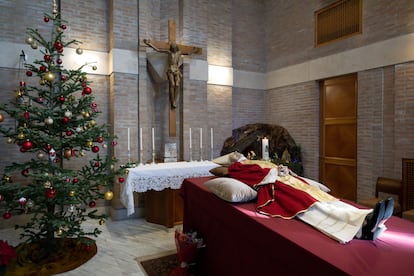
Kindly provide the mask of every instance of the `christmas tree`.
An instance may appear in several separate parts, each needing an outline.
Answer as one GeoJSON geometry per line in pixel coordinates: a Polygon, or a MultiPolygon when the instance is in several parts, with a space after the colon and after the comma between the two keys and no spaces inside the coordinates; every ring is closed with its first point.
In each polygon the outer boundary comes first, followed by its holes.
{"type": "Polygon", "coordinates": [[[40,51],[43,58],[25,64],[25,73],[9,103],[0,105],[0,131],[8,144],[17,144],[16,150],[21,152],[24,162],[13,162],[5,168],[0,184],[0,209],[3,219],[8,219],[12,216],[24,213],[32,214],[27,224],[15,226],[21,230],[21,236],[25,243],[41,243],[41,252],[37,255],[46,258],[60,250],[60,241],[66,238],[74,238],[87,249],[94,241],[86,236],[96,236],[100,233],[99,224],[105,223],[106,215],[97,213],[96,201],[100,199],[111,200],[113,196],[112,188],[115,177],[123,173],[122,169],[114,167],[117,161],[111,154],[112,147],[116,145],[115,137],[111,135],[107,124],[99,125],[96,120],[100,112],[94,99],[91,83],[83,71],[86,64],[75,70],[65,69],[62,58],[67,48],[76,49],[76,54],[82,54],[79,41],[73,40],[65,42],[65,32],[67,28],[60,15],[54,0],[51,14],[45,13],[42,24],[52,24],[49,40],[36,29],[28,28],[26,41],[34,51],[40,51]],[[86,231],[80,226],[86,219],[96,219],[98,227],[91,231],[86,231]],[[25,79],[29,79],[34,85],[28,85],[25,79]],[[83,160],[74,162],[73,158],[83,160]],[[38,78],[34,83],[33,78],[38,78]]]}

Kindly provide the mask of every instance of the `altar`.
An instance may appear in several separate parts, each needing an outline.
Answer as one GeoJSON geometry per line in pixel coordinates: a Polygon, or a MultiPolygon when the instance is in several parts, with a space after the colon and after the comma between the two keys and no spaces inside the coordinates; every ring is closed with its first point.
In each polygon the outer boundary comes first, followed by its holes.
{"type": "Polygon", "coordinates": [[[167,227],[173,227],[173,225],[182,223],[182,218],[183,202],[178,192],[184,179],[189,178],[207,176],[212,175],[209,171],[218,165],[210,161],[195,161],[191,162],[179,162],[161,163],[141,165],[128,169],[129,171],[126,181],[121,184],[121,202],[127,209],[128,216],[134,214],[134,201],[133,192],[145,192],[146,220],[150,222],[164,225],[167,227]]]}

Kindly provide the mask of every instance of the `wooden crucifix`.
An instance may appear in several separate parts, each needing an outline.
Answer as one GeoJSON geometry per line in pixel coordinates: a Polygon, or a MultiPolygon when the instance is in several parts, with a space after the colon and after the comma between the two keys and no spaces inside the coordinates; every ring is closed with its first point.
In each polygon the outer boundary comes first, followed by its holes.
{"type": "Polygon", "coordinates": [[[175,21],[170,19],[168,22],[168,42],[158,41],[153,41],[148,39],[144,39],[143,42],[147,45],[154,49],[155,51],[168,54],[168,63],[167,76],[169,83],[169,99],[170,103],[169,114],[169,135],[172,137],[176,136],[176,102],[179,94],[182,77],[181,67],[183,63],[182,55],[198,54],[198,55],[202,54],[202,49],[197,47],[185,45],[177,44],[176,41],[176,25],[175,21]]]}

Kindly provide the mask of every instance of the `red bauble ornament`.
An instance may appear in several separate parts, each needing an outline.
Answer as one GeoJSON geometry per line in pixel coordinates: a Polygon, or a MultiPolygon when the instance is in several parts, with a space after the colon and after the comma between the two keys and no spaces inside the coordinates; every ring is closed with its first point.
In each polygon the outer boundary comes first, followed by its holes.
{"type": "Polygon", "coordinates": [[[61,48],[59,50],[58,48],[58,53],[63,53],[63,50],[65,49],[61,48]]]}
{"type": "Polygon", "coordinates": [[[10,219],[11,217],[11,213],[9,212],[7,212],[3,214],[3,218],[6,219],[10,219]]]}
{"type": "Polygon", "coordinates": [[[26,76],[31,77],[33,73],[30,71],[26,71],[26,76]]]}
{"type": "Polygon", "coordinates": [[[51,60],[51,56],[49,55],[44,55],[44,59],[47,63],[48,62],[51,60]]]}
{"type": "Polygon", "coordinates": [[[28,151],[23,147],[20,147],[20,152],[24,153],[24,152],[28,151]]]}
{"type": "Polygon", "coordinates": [[[64,123],[65,124],[69,123],[70,119],[71,118],[65,117],[62,119],[63,124],[64,123]]]}
{"type": "Polygon", "coordinates": [[[86,87],[83,89],[83,93],[88,95],[92,93],[92,89],[90,87],[86,87]]]}
{"type": "Polygon", "coordinates": [[[45,72],[47,68],[45,67],[47,66],[41,65],[39,68],[39,69],[41,72],[45,72]]]}
{"type": "Polygon", "coordinates": [[[48,23],[50,19],[49,17],[45,16],[43,20],[44,20],[44,22],[48,23]]]}
{"type": "Polygon", "coordinates": [[[66,133],[67,136],[70,136],[74,133],[70,130],[67,130],[66,133]]]}
{"type": "Polygon", "coordinates": [[[26,168],[27,169],[23,169],[21,172],[22,175],[26,177],[27,177],[27,176],[29,172],[30,171],[26,168]]]}
{"type": "Polygon", "coordinates": [[[61,75],[60,79],[62,80],[60,81],[66,81],[67,79],[66,75],[61,75]]]}
{"type": "Polygon", "coordinates": [[[100,164],[97,160],[95,163],[95,167],[99,167],[100,165],[100,164]]]}
{"type": "Polygon", "coordinates": [[[0,194],[0,202],[4,199],[3,195],[0,194]]]}
{"type": "Polygon", "coordinates": [[[52,188],[48,188],[47,190],[46,188],[46,196],[51,199],[52,199],[56,197],[56,189],[52,188]]]}
{"type": "Polygon", "coordinates": [[[61,27],[64,31],[67,27],[66,25],[62,24],[61,27]]]}
{"type": "Polygon", "coordinates": [[[100,143],[102,143],[104,141],[103,136],[102,138],[101,136],[97,138],[97,142],[100,143]]]}
{"type": "Polygon", "coordinates": [[[94,201],[90,201],[89,203],[89,207],[91,207],[92,208],[96,206],[96,202],[94,201]]]}
{"type": "Polygon", "coordinates": [[[44,102],[44,98],[41,96],[40,96],[35,100],[39,103],[42,104],[44,102]]]}
{"type": "Polygon", "coordinates": [[[24,113],[24,119],[27,120],[29,119],[29,113],[30,112],[26,111],[24,113]]]}
{"type": "Polygon", "coordinates": [[[85,245],[85,249],[88,253],[91,249],[91,245],[87,244],[85,245]]]}
{"type": "Polygon", "coordinates": [[[93,146],[92,149],[93,152],[95,153],[99,152],[99,147],[97,146],[93,146]]]}
{"type": "Polygon", "coordinates": [[[64,103],[65,102],[65,98],[62,94],[61,97],[60,95],[58,99],[60,103],[64,103]]]}
{"type": "Polygon", "coordinates": [[[62,59],[59,58],[56,60],[57,64],[62,64],[63,60],[62,62],[62,59]]]}
{"type": "Polygon", "coordinates": [[[25,150],[29,150],[33,147],[33,143],[29,140],[26,140],[22,145],[22,146],[25,150]]]}
{"type": "Polygon", "coordinates": [[[48,153],[52,148],[53,147],[49,144],[48,143],[45,147],[45,149],[48,153]]]}
{"type": "Polygon", "coordinates": [[[19,83],[20,87],[26,87],[26,82],[24,81],[20,81],[19,83]]]}
{"type": "Polygon", "coordinates": [[[74,183],[78,183],[79,182],[78,178],[75,178],[71,181],[74,183]]]}
{"type": "Polygon", "coordinates": [[[63,48],[63,44],[59,41],[56,41],[54,44],[54,48],[58,50],[62,48],[63,48]]]}
{"type": "Polygon", "coordinates": [[[123,177],[119,177],[118,179],[119,183],[124,183],[125,179],[123,177]]]}

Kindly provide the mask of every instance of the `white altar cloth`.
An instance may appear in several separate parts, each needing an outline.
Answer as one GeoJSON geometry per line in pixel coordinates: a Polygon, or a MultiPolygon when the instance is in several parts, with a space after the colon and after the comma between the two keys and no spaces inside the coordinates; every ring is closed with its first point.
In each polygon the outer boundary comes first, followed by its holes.
{"type": "Polygon", "coordinates": [[[121,186],[121,195],[120,199],[122,204],[127,208],[127,214],[130,215],[134,213],[134,205],[133,192],[145,192],[149,190],[161,191],[168,188],[175,189],[179,189],[184,179],[187,178],[199,177],[212,175],[209,171],[210,169],[220,166],[210,161],[195,161],[191,162],[179,162],[161,163],[144,165],[140,165],[134,168],[130,168],[126,181],[121,186]]]}

